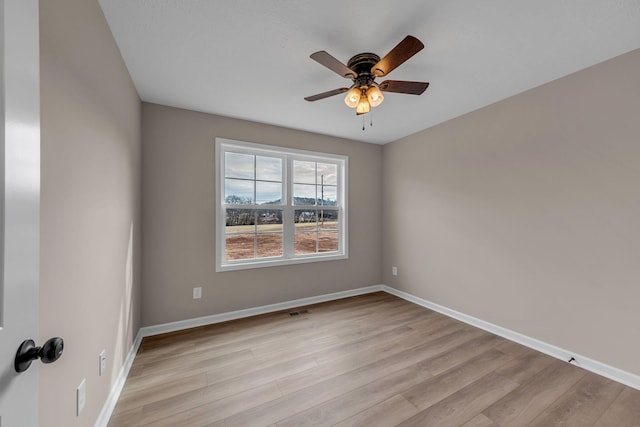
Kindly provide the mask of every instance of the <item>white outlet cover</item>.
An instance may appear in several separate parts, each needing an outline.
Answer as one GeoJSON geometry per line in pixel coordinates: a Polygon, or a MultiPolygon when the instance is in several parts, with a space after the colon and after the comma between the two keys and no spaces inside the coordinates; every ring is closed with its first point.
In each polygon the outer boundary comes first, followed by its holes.
{"type": "Polygon", "coordinates": [[[397,273],[397,268],[398,267],[394,266],[392,268],[392,274],[393,276],[397,276],[398,272],[397,273]]]}
{"type": "Polygon", "coordinates": [[[99,355],[99,376],[102,376],[106,370],[106,350],[103,349],[99,355]]]}
{"type": "Polygon", "coordinates": [[[194,287],[193,290],[193,299],[200,299],[202,296],[202,288],[200,287],[194,287]]]}
{"type": "Polygon", "coordinates": [[[76,395],[77,407],[77,411],[76,415],[79,416],[85,405],[86,401],[86,379],[83,379],[79,386],[78,386],[76,395]]]}

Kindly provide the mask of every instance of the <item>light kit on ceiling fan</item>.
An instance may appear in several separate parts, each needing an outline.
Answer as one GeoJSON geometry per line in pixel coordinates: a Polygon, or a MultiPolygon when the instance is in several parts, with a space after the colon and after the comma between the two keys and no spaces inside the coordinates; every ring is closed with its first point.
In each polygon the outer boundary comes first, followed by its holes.
{"type": "Polygon", "coordinates": [[[353,85],[349,88],[343,87],[304,98],[311,102],[347,92],[344,102],[348,107],[356,109],[356,116],[371,112],[371,108],[381,105],[384,100],[383,92],[391,92],[418,95],[422,94],[429,86],[429,82],[422,82],[387,80],[379,84],[374,80],[378,77],[382,77],[386,75],[424,48],[423,42],[410,35],[406,37],[385,56],[381,60],[378,55],[371,53],[361,53],[354,56],[345,65],[325,51],[314,52],[310,58],[340,75],[353,81],[353,85]]]}
{"type": "Polygon", "coordinates": [[[345,98],[345,103],[348,107],[357,109],[356,110],[357,115],[369,113],[371,107],[377,107],[383,102],[384,98],[381,90],[374,83],[369,87],[353,87],[347,94],[345,98]]]}
{"type": "Polygon", "coordinates": [[[352,108],[356,108],[359,102],[362,95],[362,91],[357,87],[353,87],[347,94],[345,98],[345,103],[348,107],[352,108]]]}
{"type": "Polygon", "coordinates": [[[371,107],[366,96],[362,94],[356,107],[356,114],[359,115],[368,113],[370,111],[371,107]]]}
{"type": "Polygon", "coordinates": [[[373,107],[377,107],[378,106],[383,102],[384,98],[384,97],[381,90],[374,84],[368,89],[366,93],[369,104],[373,107]]]}

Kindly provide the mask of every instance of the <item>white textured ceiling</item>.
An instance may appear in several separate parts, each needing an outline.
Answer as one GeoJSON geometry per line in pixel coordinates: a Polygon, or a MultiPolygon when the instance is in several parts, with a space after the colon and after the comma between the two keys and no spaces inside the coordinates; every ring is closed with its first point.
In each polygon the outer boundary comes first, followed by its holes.
{"type": "Polygon", "coordinates": [[[384,144],[640,47],[640,0],[395,0],[314,0],[99,0],[140,96],[145,101],[363,141],[384,144]],[[306,96],[349,85],[348,81],[308,58],[311,53],[324,49],[344,63],[356,53],[373,52],[383,56],[409,33],[423,41],[426,48],[383,79],[426,81],[432,83],[422,96],[387,93],[383,104],[373,110],[373,126],[362,130],[362,119],[344,104],[342,94],[315,102],[304,101],[306,96]]]}

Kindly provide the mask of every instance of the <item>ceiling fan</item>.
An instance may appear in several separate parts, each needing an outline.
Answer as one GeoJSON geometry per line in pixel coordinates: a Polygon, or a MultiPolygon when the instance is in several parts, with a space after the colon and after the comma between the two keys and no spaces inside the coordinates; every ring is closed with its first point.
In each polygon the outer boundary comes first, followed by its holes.
{"type": "Polygon", "coordinates": [[[429,86],[429,82],[421,82],[390,80],[386,80],[380,83],[375,82],[375,79],[386,75],[424,48],[424,43],[409,34],[385,56],[381,59],[375,53],[361,53],[354,56],[345,65],[325,51],[319,51],[311,54],[310,58],[340,75],[353,81],[353,85],[348,88],[344,87],[306,97],[303,99],[312,102],[346,92],[345,103],[351,108],[356,108],[356,115],[367,114],[371,108],[380,105],[384,99],[382,92],[391,92],[418,95],[422,94],[429,86]]]}

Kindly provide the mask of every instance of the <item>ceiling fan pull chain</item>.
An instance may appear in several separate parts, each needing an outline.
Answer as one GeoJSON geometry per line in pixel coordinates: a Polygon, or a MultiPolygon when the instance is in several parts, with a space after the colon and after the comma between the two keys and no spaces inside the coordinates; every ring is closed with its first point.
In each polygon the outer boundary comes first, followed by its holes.
{"type": "Polygon", "coordinates": [[[365,131],[365,116],[363,113],[362,117],[363,123],[362,131],[365,131]]]}
{"type": "Polygon", "coordinates": [[[370,127],[374,126],[373,125],[372,118],[372,114],[373,110],[371,110],[370,114],[369,112],[370,116],[370,127]]]}

